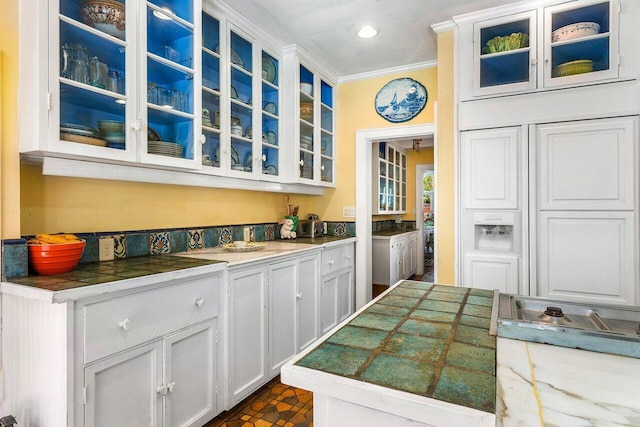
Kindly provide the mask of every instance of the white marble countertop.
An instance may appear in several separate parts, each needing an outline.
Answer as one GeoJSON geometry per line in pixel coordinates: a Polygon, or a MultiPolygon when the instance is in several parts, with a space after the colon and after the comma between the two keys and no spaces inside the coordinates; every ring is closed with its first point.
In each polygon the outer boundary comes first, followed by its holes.
{"type": "Polygon", "coordinates": [[[536,343],[515,340],[498,337],[497,346],[497,371],[496,426],[514,426],[640,426],[640,359],[536,343]]]}

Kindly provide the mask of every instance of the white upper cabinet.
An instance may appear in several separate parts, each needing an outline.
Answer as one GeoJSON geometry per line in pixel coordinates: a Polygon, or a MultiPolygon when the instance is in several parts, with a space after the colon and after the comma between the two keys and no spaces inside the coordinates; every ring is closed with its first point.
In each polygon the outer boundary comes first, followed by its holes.
{"type": "Polygon", "coordinates": [[[407,158],[406,154],[403,150],[392,144],[387,142],[382,142],[374,144],[374,152],[372,169],[373,173],[373,214],[401,214],[407,212],[407,158]],[[377,147],[377,156],[374,154],[377,147]]]}
{"type": "Polygon", "coordinates": [[[634,13],[635,5],[621,4],[619,0],[579,0],[575,1],[547,1],[545,7],[539,7],[539,3],[529,3],[522,6],[491,10],[467,15],[456,20],[460,25],[461,100],[506,94],[522,93],[605,82],[609,82],[638,77],[637,60],[633,51],[632,34],[636,31],[634,13]]]}

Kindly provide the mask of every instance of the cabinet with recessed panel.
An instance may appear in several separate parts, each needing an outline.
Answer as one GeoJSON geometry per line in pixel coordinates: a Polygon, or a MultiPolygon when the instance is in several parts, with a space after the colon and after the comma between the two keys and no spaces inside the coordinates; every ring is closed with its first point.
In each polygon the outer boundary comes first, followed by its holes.
{"type": "Polygon", "coordinates": [[[386,142],[374,143],[374,150],[372,170],[373,172],[372,182],[373,192],[373,214],[399,214],[406,213],[407,209],[407,157],[405,151],[394,144],[386,142]]]}

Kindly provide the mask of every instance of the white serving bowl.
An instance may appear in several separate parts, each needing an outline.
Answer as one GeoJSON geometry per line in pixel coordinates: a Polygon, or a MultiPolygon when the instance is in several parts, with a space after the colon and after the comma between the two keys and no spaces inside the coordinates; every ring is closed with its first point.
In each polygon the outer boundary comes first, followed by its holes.
{"type": "Polygon", "coordinates": [[[301,82],[300,85],[300,90],[306,94],[310,96],[313,96],[313,85],[309,83],[303,82],[301,82]]]}
{"type": "Polygon", "coordinates": [[[579,22],[562,27],[556,30],[552,34],[552,42],[558,42],[594,35],[600,33],[600,25],[594,22],[579,22]]]}

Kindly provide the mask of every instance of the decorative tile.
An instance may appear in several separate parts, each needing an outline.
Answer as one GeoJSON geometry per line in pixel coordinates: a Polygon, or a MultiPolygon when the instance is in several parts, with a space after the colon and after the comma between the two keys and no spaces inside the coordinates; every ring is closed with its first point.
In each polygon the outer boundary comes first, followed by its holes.
{"type": "Polygon", "coordinates": [[[362,377],[369,382],[415,393],[424,394],[433,381],[435,368],[432,365],[411,360],[402,360],[397,357],[383,354],[376,356],[372,363],[368,366],[362,377]],[[398,363],[400,359],[402,363],[398,363]]]}
{"type": "Polygon", "coordinates": [[[231,227],[230,227],[232,231],[232,241],[240,241],[244,240],[244,226],[233,226],[231,227]]]}
{"type": "Polygon", "coordinates": [[[256,225],[254,228],[254,241],[260,242],[264,242],[266,240],[265,235],[265,229],[266,225],[262,224],[260,225],[256,225]]]}
{"type": "Polygon", "coordinates": [[[470,375],[468,370],[455,367],[444,367],[434,393],[435,398],[446,401],[471,407],[493,413],[495,410],[495,378],[493,375],[477,372],[470,375]]]}
{"type": "Polygon", "coordinates": [[[176,253],[179,252],[186,252],[188,248],[188,233],[184,230],[178,230],[176,231],[172,231],[169,233],[170,237],[170,252],[176,253]]]}
{"type": "Polygon", "coordinates": [[[77,234],[78,237],[86,241],[84,249],[79,263],[84,263],[99,262],[99,237],[94,234],[77,234]]]}
{"type": "Polygon", "coordinates": [[[21,239],[2,240],[2,270],[1,274],[2,280],[25,277],[28,275],[28,251],[25,239],[21,239]]]}
{"type": "Polygon", "coordinates": [[[188,243],[187,250],[191,250],[202,249],[205,247],[204,240],[204,229],[192,229],[187,231],[188,239],[188,243]]]}
{"type": "Polygon", "coordinates": [[[205,229],[204,230],[204,248],[220,246],[219,245],[219,232],[218,228],[207,228],[205,229]]]}
{"type": "Polygon", "coordinates": [[[339,222],[334,224],[334,228],[333,233],[334,236],[347,236],[347,227],[345,222],[339,222]]]}
{"type": "Polygon", "coordinates": [[[347,325],[331,337],[329,338],[328,342],[335,344],[347,345],[353,347],[368,349],[376,349],[388,334],[389,332],[357,327],[347,325]]]}
{"type": "Polygon", "coordinates": [[[270,241],[275,239],[275,234],[276,224],[264,224],[265,241],[270,241]]]}
{"type": "Polygon", "coordinates": [[[256,227],[254,226],[249,226],[249,241],[251,242],[255,242],[256,240],[256,227]]]}
{"type": "Polygon", "coordinates": [[[149,238],[149,234],[145,233],[132,233],[126,235],[126,245],[125,252],[127,257],[133,257],[146,256],[150,254],[149,238]]]}
{"type": "Polygon", "coordinates": [[[350,223],[346,223],[346,236],[351,237],[355,237],[356,235],[356,224],[353,222],[348,222],[350,223]]]}
{"type": "Polygon", "coordinates": [[[225,244],[231,243],[233,240],[233,236],[231,227],[219,227],[218,230],[218,244],[215,246],[222,246],[225,244]]]}
{"type": "Polygon", "coordinates": [[[122,259],[126,258],[127,254],[127,250],[126,239],[125,234],[117,234],[112,236],[114,240],[114,259],[122,259]]]}
{"type": "Polygon", "coordinates": [[[149,253],[152,255],[166,254],[171,252],[170,239],[170,232],[155,232],[149,234],[149,253]]]}
{"type": "Polygon", "coordinates": [[[330,343],[327,343],[310,353],[296,364],[310,368],[342,375],[354,375],[360,366],[368,359],[370,352],[366,350],[354,348],[350,348],[330,343]]]}

